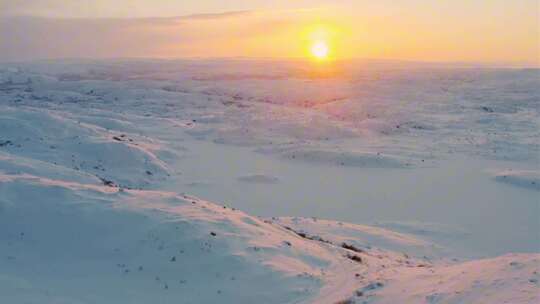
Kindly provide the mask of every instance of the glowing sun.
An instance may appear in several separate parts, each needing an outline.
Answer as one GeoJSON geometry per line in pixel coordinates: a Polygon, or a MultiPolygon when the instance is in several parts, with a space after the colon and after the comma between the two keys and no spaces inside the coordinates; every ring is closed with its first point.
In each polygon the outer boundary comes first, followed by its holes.
{"type": "Polygon", "coordinates": [[[319,41],[314,43],[311,47],[311,54],[316,58],[320,60],[325,59],[328,57],[329,52],[329,48],[326,42],[322,41],[319,41]]]}

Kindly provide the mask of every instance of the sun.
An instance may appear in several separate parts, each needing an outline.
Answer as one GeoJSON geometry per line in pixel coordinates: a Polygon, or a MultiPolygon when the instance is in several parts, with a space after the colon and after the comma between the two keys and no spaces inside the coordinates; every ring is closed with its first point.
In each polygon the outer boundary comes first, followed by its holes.
{"type": "Polygon", "coordinates": [[[324,41],[316,41],[311,47],[311,54],[317,59],[322,60],[327,58],[329,53],[329,49],[328,44],[324,41]]]}

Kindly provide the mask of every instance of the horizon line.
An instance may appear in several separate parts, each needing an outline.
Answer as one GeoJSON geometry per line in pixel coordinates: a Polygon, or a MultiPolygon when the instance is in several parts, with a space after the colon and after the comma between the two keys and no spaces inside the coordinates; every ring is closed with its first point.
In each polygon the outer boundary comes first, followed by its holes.
{"type": "MultiPolygon", "coordinates": [[[[65,57],[43,58],[28,59],[11,61],[2,61],[0,58],[0,64],[10,64],[55,61],[109,61],[113,60],[132,61],[212,61],[219,60],[223,61],[244,60],[275,61],[288,62],[286,61],[305,62],[313,62],[309,59],[304,57],[281,57],[247,56],[213,56],[203,57],[191,56],[165,57],[155,56],[151,57],[139,56],[128,56],[124,57],[110,56],[102,57],[65,57]]],[[[525,62],[519,61],[462,61],[456,60],[452,61],[436,60],[421,60],[409,59],[387,58],[354,57],[350,58],[334,59],[327,64],[336,63],[336,64],[354,61],[364,61],[368,62],[413,64],[438,65],[479,65],[485,67],[493,66],[497,68],[505,67],[508,68],[525,68],[540,69],[540,63],[525,62]]]]}

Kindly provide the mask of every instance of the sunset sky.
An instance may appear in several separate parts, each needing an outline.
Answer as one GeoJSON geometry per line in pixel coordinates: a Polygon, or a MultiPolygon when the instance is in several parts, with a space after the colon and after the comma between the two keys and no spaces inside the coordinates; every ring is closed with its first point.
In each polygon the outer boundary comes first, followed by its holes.
{"type": "Polygon", "coordinates": [[[117,57],[157,57],[161,58],[208,57],[310,58],[314,45],[321,42],[328,47],[328,59],[368,58],[425,61],[451,61],[513,63],[522,63],[539,66],[539,9],[537,0],[508,1],[504,0],[382,0],[378,1],[350,0],[300,0],[292,1],[234,0],[226,1],[208,0],[156,1],[144,0],[90,1],[44,0],[12,1],[0,0],[0,61],[72,57],[98,58],[117,57]]]}

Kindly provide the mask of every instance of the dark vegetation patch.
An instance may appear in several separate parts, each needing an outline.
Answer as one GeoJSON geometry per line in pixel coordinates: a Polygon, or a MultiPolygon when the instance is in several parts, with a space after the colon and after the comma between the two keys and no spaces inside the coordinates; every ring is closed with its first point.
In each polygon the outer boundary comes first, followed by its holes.
{"type": "Polygon", "coordinates": [[[284,228],[288,230],[305,239],[311,240],[313,241],[317,241],[325,243],[334,245],[333,243],[327,240],[326,240],[319,236],[311,236],[305,233],[306,232],[297,231],[288,226],[284,226],[284,228]]]}
{"type": "Polygon", "coordinates": [[[105,179],[107,178],[99,177],[98,175],[98,177],[105,186],[117,188],[119,186],[111,180],[105,179]]]}
{"type": "Polygon", "coordinates": [[[347,249],[358,253],[362,253],[365,251],[361,249],[354,246],[355,245],[349,244],[348,244],[344,242],[344,243],[341,244],[341,247],[345,249],[347,249]]]}
{"type": "Polygon", "coordinates": [[[3,140],[5,141],[0,140],[0,147],[8,146],[12,146],[13,144],[11,140],[3,140]]]}
{"type": "Polygon", "coordinates": [[[361,257],[357,255],[348,254],[345,256],[349,259],[358,263],[362,263],[363,261],[361,257]]]}

